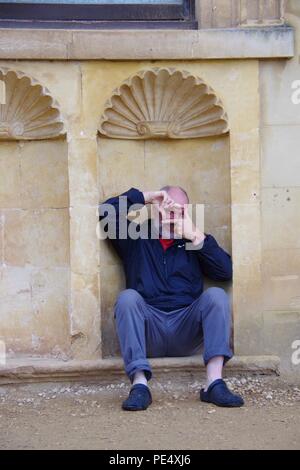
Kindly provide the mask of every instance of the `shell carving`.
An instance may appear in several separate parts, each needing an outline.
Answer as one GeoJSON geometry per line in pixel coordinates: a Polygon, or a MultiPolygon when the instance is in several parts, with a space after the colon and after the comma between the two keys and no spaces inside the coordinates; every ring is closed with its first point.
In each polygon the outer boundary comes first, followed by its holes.
{"type": "Polygon", "coordinates": [[[171,68],[154,68],[150,70],[142,71],[125,81],[118,89],[114,90],[112,97],[106,102],[104,112],[100,122],[99,130],[100,134],[113,138],[130,139],[168,138],[175,139],[195,138],[223,134],[228,132],[228,119],[221,102],[213,90],[200,79],[187,72],[171,68]]]}
{"type": "Polygon", "coordinates": [[[15,71],[1,67],[0,72],[0,82],[2,82],[2,96],[0,102],[0,140],[23,140],[48,139],[57,137],[65,133],[63,124],[57,102],[53,100],[48,89],[41,86],[38,82],[19,71],[15,71]]]}

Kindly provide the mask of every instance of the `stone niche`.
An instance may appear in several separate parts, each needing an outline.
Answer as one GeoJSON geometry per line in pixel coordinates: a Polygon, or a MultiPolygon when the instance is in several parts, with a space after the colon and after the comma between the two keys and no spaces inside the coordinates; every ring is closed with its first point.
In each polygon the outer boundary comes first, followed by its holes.
{"type": "MultiPolygon", "coordinates": [[[[135,73],[116,88],[105,104],[99,127],[98,147],[99,161],[99,178],[103,199],[123,192],[133,186],[142,190],[157,189],[167,184],[183,186],[188,192],[192,203],[205,203],[205,231],[213,234],[224,248],[231,253],[231,211],[230,154],[228,118],[221,101],[211,87],[199,77],[181,69],[166,67],[155,67],[135,73]]],[[[113,306],[118,292],[124,288],[124,279],[120,261],[106,241],[100,241],[101,310],[102,352],[104,357],[118,355],[119,349],[113,317],[113,306]]],[[[224,287],[229,291],[231,286],[229,284],[224,287]]]]}
{"type": "Polygon", "coordinates": [[[35,79],[21,72],[0,67],[1,91],[0,118],[0,225],[1,229],[0,250],[0,319],[1,325],[0,338],[5,341],[8,356],[28,355],[32,356],[49,355],[60,358],[69,353],[68,301],[69,281],[69,248],[70,244],[69,220],[68,155],[64,128],[58,104],[51,96],[50,92],[35,79]]]}

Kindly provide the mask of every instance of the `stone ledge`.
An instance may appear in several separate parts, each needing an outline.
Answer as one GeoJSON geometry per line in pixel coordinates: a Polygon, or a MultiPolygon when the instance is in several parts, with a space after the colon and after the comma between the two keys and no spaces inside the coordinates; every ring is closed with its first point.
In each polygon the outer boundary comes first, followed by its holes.
{"type": "Polygon", "coordinates": [[[0,59],[24,59],[47,60],[51,59],[74,60],[142,60],[179,59],[186,60],[209,59],[285,58],[294,57],[294,31],[292,27],[286,26],[269,27],[193,30],[77,30],[0,28],[0,59]]]}
{"type": "MultiPolygon", "coordinates": [[[[121,358],[111,358],[95,360],[71,361],[61,361],[53,359],[24,358],[20,359],[8,360],[5,366],[0,366],[0,384],[19,383],[60,380],[77,380],[91,378],[104,379],[124,376],[123,362],[121,358]]],[[[279,374],[280,359],[276,356],[235,356],[227,364],[225,370],[226,374],[241,373],[279,374]]],[[[203,360],[201,355],[196,355],[187,357],[176,357],[154,358],[150,359],[151,365],[155,373],[166,372],[176,373],[176,375],[191,372],[195,372],[200,373],[205,371],[203,360]]]]}

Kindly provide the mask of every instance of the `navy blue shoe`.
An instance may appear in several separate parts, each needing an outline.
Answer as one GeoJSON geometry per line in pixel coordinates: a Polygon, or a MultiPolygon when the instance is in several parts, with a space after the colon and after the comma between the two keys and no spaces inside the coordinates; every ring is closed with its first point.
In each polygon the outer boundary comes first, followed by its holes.
{"type": "Polygon", "coordinates": [[[203,389],[200,390],[200,400],[204,402],[211,403],[221,407],[240,407],[244,405],[244,401],[241,396],[233,393],[229,390],[225,382],[221,379],[217,379],[211,383],[206,391],[203,389]]]}
{"type": "Polygon", "coordinates": [[[146,410],[148,406],[152,403],[152,398],[150,390],[147,385],[141,384],[135,384],[131,389],[128,397],[122,404],[122,409],[125,410],[133,411],[146,410]]]}

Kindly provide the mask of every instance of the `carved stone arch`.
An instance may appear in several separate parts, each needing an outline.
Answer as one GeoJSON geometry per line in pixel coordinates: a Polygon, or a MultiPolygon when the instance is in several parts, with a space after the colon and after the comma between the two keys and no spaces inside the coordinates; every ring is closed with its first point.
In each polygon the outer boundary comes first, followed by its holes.
{"type": "Polygon", "coordinates": [[[16,71],[5,67],[0,67],[0,81],[3,83],[0,103],[0,140],[39,140],[55,138],[65,135],[64,125],[62,120],[58,102],[52,98],[49,90],[41,85],[38,81],[20,71],[16,71]]]}
{"type": "Polygon", "coordinates": [[[110,138],[133,139],[156,139],[161,138],[180,139],[195,138],[220,135],[228,132],[228,118],[221,101],[216,95],[213,89],[206,84],[202,79],[193,75],[187,71],[173,68],[156,67],[151,69],[140,71],[123,82],[119,88],[115,89],[111,97],[105,104],[104,111],[99,124],[99,133],[110,138]]]}

